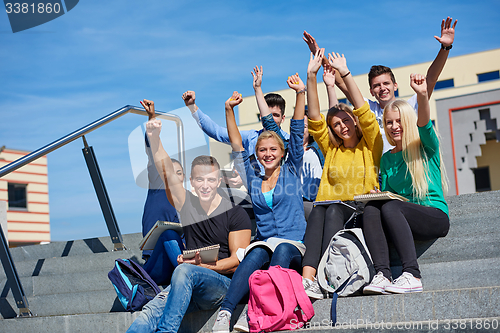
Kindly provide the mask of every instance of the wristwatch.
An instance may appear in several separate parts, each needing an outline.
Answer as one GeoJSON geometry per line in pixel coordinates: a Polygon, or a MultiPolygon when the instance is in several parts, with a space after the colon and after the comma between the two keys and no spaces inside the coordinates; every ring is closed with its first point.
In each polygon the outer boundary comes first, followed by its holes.
{"type": "Polygon", "coordinates": [[[446,50],[451,50],[453,45],[452,44],[448,46],[443,46],[445,45],[441,44],[441,49],[446,50]]]}

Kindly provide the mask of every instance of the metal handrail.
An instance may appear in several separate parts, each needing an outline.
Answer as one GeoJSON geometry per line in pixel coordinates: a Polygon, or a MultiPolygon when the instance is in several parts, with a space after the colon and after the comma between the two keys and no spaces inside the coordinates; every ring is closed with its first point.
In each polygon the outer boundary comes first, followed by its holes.
{"type": "MultiPolygon", "coordinates": [[[[0,178],[45,155],[59,148],[108,123],[128,113],[132,113],[142,115],[147,115],[146,111],[143,108],[127,105],[81,128],[45,146],[8,164],[0,169],[0,178]]],[[[185,171],[184,129],[181,118],[176,115],[171,114],[160,111],[155,111],[159,118],[174,121],[177,126],[179,160],[185,171]]]]}
{"type": "MultiPolygon", "coordinates": [[[[86,155],[86,160],[92,180],[95,182],[93,175],[97,175],[98,187],[94,184],[107,226],[114,245],[116,250],[122,250],[126,248],[122,243],[122,238],[108,198],[92,148],[87,146],[84,135],[130,112],[141,115],[148,115],[144,109],[128,105],[97,120],[41,148],[10,163],[0,169],[0,178],[45,155],[81,137],[85,140],[84,156],[89,149],[91,156],[89,161],[86,155]]],[[[24,317],[32,316],[25,293],[20,280],[5,237],[0,225],[0,258],[11,288],[16,304],[20,311],[19,316],[24,317]]],[[[176,122],[177,127],[179,159],[180,164],[185,168],[184,132],[182,120],[177,115],[169,114],[160,111],[156,111],[157,117],[169,120],[176,122]]]]}

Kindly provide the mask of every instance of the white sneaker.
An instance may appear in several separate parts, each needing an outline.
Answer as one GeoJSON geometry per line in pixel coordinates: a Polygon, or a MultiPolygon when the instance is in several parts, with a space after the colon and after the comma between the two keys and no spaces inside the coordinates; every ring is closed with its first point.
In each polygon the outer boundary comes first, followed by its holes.
{"type": "Polygon", "coordinates": [[[373,278],[370,284],[364,287],[363,292],[365,294],[387,294],[387,292],[385,292],[385,288],[391,284],[390,280],[385,277],[382,272],[378,272],[373,278]]]}
{"type": "Polygon", "coordinates": [[[248,319],[248,314],[247,310],[246,310],[241,313],[241,314],[233,328],[233,330],[240,332],[249,332],[248,319]]]}
{"type": "Polygon", "coordinates": [[[302,281],[305,291],[308,296],[313,299],[321,299],[325,298],[325,296],[319,284],[315,278],[313,282],[307,278],[303,278],[302,281]]]}
{"type": "Polygon", "coordinates": [[[422,292],[423,288],[420,279],[415,278],[412,274],[407,272],[403,272],[403,274],[395,280],[394,279],[393,283],[386,287],[385,292],[398,293],[422,292]]]}
{"type": "Polygon", "coordinates": [[[229,333],[230,323],[231,318],[231,314],[230,312],[226,310],[221,310],[223,311],[219,311],[216,321],[212,329],[212,333],[229,333]]]}

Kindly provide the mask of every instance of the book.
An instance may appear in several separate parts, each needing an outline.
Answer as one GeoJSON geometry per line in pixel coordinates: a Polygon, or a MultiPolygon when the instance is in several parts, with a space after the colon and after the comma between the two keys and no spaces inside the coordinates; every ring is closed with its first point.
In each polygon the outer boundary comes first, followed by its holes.
{"type": "Polygon", "coordinates": [[[313,202],[313,206],[323,205],[338,204],[342,204],[350,208],[355,211],[357,211],[358,210],[354,207],[340,200],[325,200],[323,201],[315,201],[313,202]]]}
{"type": "Polygon", "coordinates": [[[406,202],[410,200],[402,196],[393,193],[388,191],[384,191],[384,192],[373,193],[354,196],[354,201],[367,202],[373,200],[390,200],[395,199],[406,202]]]}
{"type": "Polygon", "coordinates": [[[214,244],[216,245],[213,245],[196,249],[186,250],[183,251],[183,259],[192,259],[194,258],[196,253],[200,251],[200,255],[202,262],[203,263],[212,263],[217,261],[218,260],[218,256],[220,245],[218,244],[214,244]]]}
{"type": "Polygon", "coordinates": [[[296,241],[275,237],[271,237],[264,241],[259,241],[253,242],[248,246],[244,249],[237,249],[237,257],[241,262],[246,255],[250,250],[258,246],[262,246],[266,247],[273,252],[278,245],[282,243],[289,243],[295,246],[300,252],[302,256],[304,255],[306,250],[306,246],[300,241],[296,241]]]}
{"type": "Polygon", "coordinates": [[[144,237],[139,244],[140,250],[153,250],[159,237],[165,230],[172,229],[182,235],[183,231],[182,230],[182,226],[180,223],[165,221],[157,221],[153,227],[150,230],[144,237]]]}

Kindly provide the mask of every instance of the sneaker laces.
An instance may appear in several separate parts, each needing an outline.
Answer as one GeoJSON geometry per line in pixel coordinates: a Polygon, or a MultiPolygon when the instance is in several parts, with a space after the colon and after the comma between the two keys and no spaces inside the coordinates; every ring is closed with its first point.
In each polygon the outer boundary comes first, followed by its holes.
{"type": "Polygon", "coordinates": [[[401,286],[408,282],[408,284],[411,284],[411,278],[413,278],[415,279],[411,273],[405,272],[403,274],[393,281],[393,285],[401,286]]]}
{"type": "Polygon", "coordinates": [[[381,283],[386,279],[382,272],[378,272],[374,277],[371,283],[371,285],[377,285],[381,283]]]}

